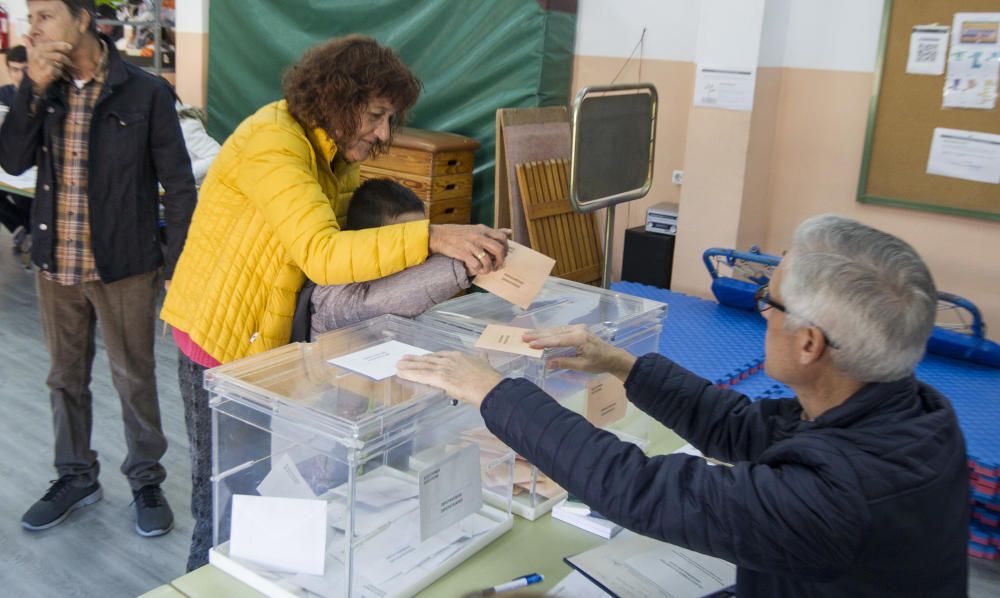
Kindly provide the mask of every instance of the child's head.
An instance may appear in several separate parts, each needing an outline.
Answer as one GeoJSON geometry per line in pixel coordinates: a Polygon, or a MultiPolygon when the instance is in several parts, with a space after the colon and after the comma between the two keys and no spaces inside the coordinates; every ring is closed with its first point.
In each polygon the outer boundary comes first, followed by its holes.
{"type": "Polygon", "coordinates": [[[423,203],[411,190],[396,182],[388,179],[371,179],[366,181],[355,191],[349,204],[345,230],[359,230],[418,220],[426,218],[423,203]]]}

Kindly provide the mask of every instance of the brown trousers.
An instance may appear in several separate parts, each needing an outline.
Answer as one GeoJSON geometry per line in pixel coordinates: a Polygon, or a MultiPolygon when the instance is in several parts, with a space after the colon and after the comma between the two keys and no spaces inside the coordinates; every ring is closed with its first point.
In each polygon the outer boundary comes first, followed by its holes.
{"type": "Polygon", "coordinates": [[[157,272],[149,272],[108,284],[98,281],[63,286],[38,273],[37,285],[42,325],[51,361],[47,382],[50,391],[55,437],[55,466],[59,475],[75,475],[74,485],[85,486],[94,483],[100,474],[97,453],[91,448],[92,414],[91,373],[95,352],[95,329],[98,324],[111,366],[112,381],[120,397],[128,453],[120,468],[134,490],[164,481],[166,474],[160,462],[168,444],[162,430],[155,378],[154,344],[155,336],[155,310],[159,289],[157,272]]]}

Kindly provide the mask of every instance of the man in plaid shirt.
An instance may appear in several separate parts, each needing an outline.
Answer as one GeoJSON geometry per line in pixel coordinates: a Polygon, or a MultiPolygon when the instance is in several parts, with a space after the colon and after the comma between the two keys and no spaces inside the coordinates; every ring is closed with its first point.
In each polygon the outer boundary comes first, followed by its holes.
{"type": "Polygon", "coordinates": [[[0,165],[15,174],[37,165],[39,174],[32,206],[32,259],[39,269],[37,284],[42,323],[51,361],[48,379],[55,431],[55,464],[59,477],[22,518],[22,527],[37,531],[57,525],[73,511],[101,499],[97,453],[91,449],[92,401],[89,384],[95,351],[95,327],[100,326],[122,408],[128,452],[120,471],[128,477],[136,508],[135,530],[142,536],[164,535],[173,527],[173,515],[159,487],[167,475],[160,461],[166,449],[157,398],[154,360],[155,310],[161,266],[168,282],[183,245],[196,197],[190,163],[174,107],[174,92],[166,82],[122,61],[111,42],[96,31],[94,0],[27,0],[31,27],[28,38],[28,68],[0,134],[0,165]],[[159,184],[163,184],[168,236],[166,257],[162,254],[158,224],[159,184]]]}

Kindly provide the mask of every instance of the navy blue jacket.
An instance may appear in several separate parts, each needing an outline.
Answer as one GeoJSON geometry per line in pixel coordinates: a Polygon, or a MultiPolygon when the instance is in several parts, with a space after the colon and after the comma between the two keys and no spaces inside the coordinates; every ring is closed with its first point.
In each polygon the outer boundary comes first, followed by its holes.
{"type": "MultiPolygon", "coordinates": [[[[166,276],[169,280],[183,246],[196,201],[195,183],[174,104],[176,95],[166,81],[123,61],[108,38],[104,38],[110,49],[107,77],[94,108],[89,141],[88,172],[88,199],[92,250],[101,280],[107,283],[155,270],[164,264],[159,235],[159,181],[165,190],[163,198],[167,228],[166,276]]],[[[32,259],[41,269],[53,271],[58,267],[53,258],[55,206],[59,181],[51,149],[54,133],[62,130],[67,108],[67,80],[58,80],[48,87],[35,114],[31,114],[32,82],[25,75],[0,132],[0,166],[15,176],[37,164],[38,176],[32,208],[32,259]]]]}
{"type": "Polygon", "coordinates": [[[0,87],[0,104],[3,104],[7,106],[11,106],[17,89],[13,84],[8,84],[0,87]]]}
{"type": "Polygon", "coordinates": [[[680,545],[737,563],[737,594],[740,598],[790,596],[965,596],[967,583],[968,479],[964,441],[951,405],[941,394],[911,376],[892,383],[868,384],[843,404],[805,422],[797,400],[749,400],[738,393],[714,386],[660,355],[640,357],[625,384],[630,401],[708,455],[735,465],[711,466],[699,458],[685,455],[645,456],[639,448],[593,426],[582,417],[563,408],[535,385],[523,379],[505,379],[485,398],[481,410],[490,431],[584,502],[614,521],[644,535],[680,545]]]}

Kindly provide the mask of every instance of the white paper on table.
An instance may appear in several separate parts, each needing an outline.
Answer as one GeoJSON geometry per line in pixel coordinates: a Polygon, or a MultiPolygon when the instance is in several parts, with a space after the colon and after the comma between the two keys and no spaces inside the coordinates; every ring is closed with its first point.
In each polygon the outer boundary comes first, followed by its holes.
{"type": "Polygon", "coordinates": [[[938,25],[920,25],[912,27],[906,73],[928,75],[943,75],[948,51],[949,27],[938,25]]]}
{"type": "Polygon", "coordinates": [[[698,65],[695,84],[694,106],[698,106],[745,111],[752,111],[755,89],[756,69],[752,67],[744,68],[723,68],[698,65]]]}
{"type": "Polygon", "coordinates": [[[273,463],[271,470],[257,487],[258,492],[263,496],[309,499],[315,499],[316,496],[298,469],[292,458],[287,453],[283,453],[279,456],[272,459],[273,463]]]}
{"type": "Polygon", "coordinates": [[[935,128],[926,171],[931,174],[951,177],[986,183],[1000,184],[1000,135],[994,134],[943,128],[935,128]]]}
{"type": "Polygon", "coordinates": [[[232,557],[249,561],[273,570],[323,575],[326,550],[326,503],[321,500],[312,500],[244,495],[233,495],[229,552],[232,557]]]}
{"type": "Polygon", "coordinates": [[[695,570],[691,575],[700,580],[699,584],[709,587],[718,580],[722,581],[717,590],[735,583],[735,565],[676,546],[623,530],[614,539],[582,553],[565,558],[566,562],[615,595],[642,598],[672,595],[676,598],[700,598],[713,590],[670,593],[664,591],[665,587],[676,588],[674,577],[682,577],[688,575],[679,571],[695,570]],[[655,562],[655,567],[663,567],[666,571],[649,571],[646,567],[655,562]]]}
{"type": "Polygon", "coordinates": [[[547,593],[545,595],[550,597],[565,598],[607,598],[612,596],[606,592],[587,578],[583,574],[578,571],[574,570],[547,593]]]}
{"type": "Polygon", "coordinates": [[[420,538],[424,541],[482,508],[482,487],[480,465],[480,448],[477,442],[470,444],[451,453],[435,464],[420,471],[418,478],[420,510],[420,538]]]}
{"type": "Polygon", "coordinates": [[[26,191],[34,189],[37,183],[37,167],[32,167],[19,175],[12,175],[0,168],[0,182],[9,186],[26,191]]]}
{"type": "Polygon", "coordinates": [[[382,380],[394,376],[396,372],[396,365],[403,356],[410,355],[425,355],[431,353],[429,351],[397,341],[392,340],[349,354],[328,360],[332,364],[359,373],[375,380],[382,380]]]}
{"type": "Polygon", "coordinates": [[[984,13],[956,13],[951,32],[951,47],[949,51],[943,98],[943,108],[993,109],[996,104],[998,81],[1000,77],[1000,12],[984,13]]]}
{"type": "Polygon", "coordinates": [[[735,583],[736,571],[735,565],[726,561],[677,546],[667,545],[663,548],[639,554],[626,560],[627,564],[662,592],[664,596],[699,598],[718,591],[735,583]]]}
{"type": "Polygon", "coordinates": [[[688,443],[673,451],[672,455],[673,454],[683,454],[700,457],[704,458],[704,454],[699,450],[689,443],[688,443]]]}

